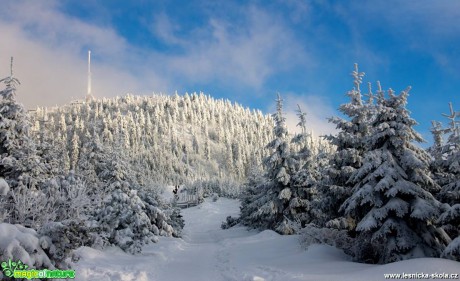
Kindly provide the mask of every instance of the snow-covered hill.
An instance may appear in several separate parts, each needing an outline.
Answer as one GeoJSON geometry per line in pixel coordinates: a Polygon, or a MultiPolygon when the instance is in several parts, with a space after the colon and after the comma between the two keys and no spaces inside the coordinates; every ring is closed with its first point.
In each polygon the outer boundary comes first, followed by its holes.
{"type": "Polygon", "coordinates": [[[315,245],[304,251],[299,245],[299,236],[282,236],[272,231],[248,231],[242,227],[236,227],[226,230],[220,229],[220,222],[230,215],[237,215],[239,211],[239,201],[222,198],[215,202],[208,199],[201,205],[184,210],[183,215],[185,220],[184,237],[181,239],[165,237],[160,237],[160,243],[145,246],[141,255],[132,256],[112,247],[102,252],[89,248],[80,248],[77,253],[81,256],[80,261],[75,265],[77,280],[105,280],[126,281],[130,280],[149,281],[201,281],[208,280],[217,281],[310,280],[385,280],[385,274],[452,274],[452,280],[460,271],[459,263],[448,260],[432,258],[416,259],[384,265],[372,265],[356,263],[340,251],[329,246],[315,245]]]}
{"type": "Polygon", "coordinates": [[[111,150],[118,144],[119,149],[134,169],[138,170],[152,180],[169,184],[176,184],[198,180],[225,178],[239,181],[245,177],[250,164],[259,163],[264,155],[263,147],[271,139],[272,123],[271,118],[257,110],[250,110],[230,101],[217,100],[203,94],[187,94],[171,96],[158,95],[148,96],[135,96],[129,95],[120,98],[92,100],[85,103],[79,103],[53,108],[39,108],[30,114],[33,126],[31,131],[39,147],[50,145],[60,147],[64,156],[60,167],[78,171],[83,169],[78,165],[82,157],[89,153],[96,141],[111,150]]]}

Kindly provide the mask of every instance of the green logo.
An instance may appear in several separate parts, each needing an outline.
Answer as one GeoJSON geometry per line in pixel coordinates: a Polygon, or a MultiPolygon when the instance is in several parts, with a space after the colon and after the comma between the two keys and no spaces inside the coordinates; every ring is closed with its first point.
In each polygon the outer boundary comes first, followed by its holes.
{"type": "Polygon", "coordinates": [[[19,278],[24,278],[28,280],[40,278],[44,279],[51,278],[58,279],[75,278],[75,270],[49,270],[45,269],[41,270],[32,269],[28,269],[28,265],[24,264],[23,262],[19,260],[15,262],[10,259],[6,262],[2,262],[1,265],[3,273],[6,277],[19,278]]]}
{"type": "Polygon", "coordinates": [[[10,259],[9,258],[8,262],[2,262],[1,264],[2,270],[5,276],[8,277],[13,277],[14,273],[14,272],[16,269],[20,270],[24,270],[28,268],[28,265],[26,265],[20,261],[14,262],[10,259]]]}

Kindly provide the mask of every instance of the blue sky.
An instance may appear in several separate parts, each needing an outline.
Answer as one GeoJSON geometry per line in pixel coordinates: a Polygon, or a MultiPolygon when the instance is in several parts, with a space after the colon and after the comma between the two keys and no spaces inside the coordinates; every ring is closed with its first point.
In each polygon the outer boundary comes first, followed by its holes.
{"type": "Polygon", "coordinates": [[[291,129],[296,122],[293,111],[298,102],[307,111],[312,129],[318,134],[332,132],[333,128],[325,119],[336,114],[338,106],[348,100],[345,94],[352,86],[350,75],[355,61],[366,74],[364,81],[375,83],[378,79],[385,89],[391,88],[398,92],[412,85],[408,107],[420,125],[416,128],[431,143],[430,120],[444,121],[441,113],[447,113],[449,100],[453,102],[455,108],[460,109],[460,0],[419,1],[391,0],[361,1],[294,0],[254,1],[146,1],[47,0],[43,1],[7,0],[2,2],[0,13],[0,66],[1,77],[7,75],[10,55],[15,57],[15,73],[22,83],[17,98],[28,107],[58,105],[83,96],[86,90],[86,51],[92,49],[93,91],[98,98],[123,95],[129,92],[136,94],[197,92],[202,91],[217,98],[226,98],[267,113],[273,110],[276,93],[280,92],[285,100],[291,129]]]}

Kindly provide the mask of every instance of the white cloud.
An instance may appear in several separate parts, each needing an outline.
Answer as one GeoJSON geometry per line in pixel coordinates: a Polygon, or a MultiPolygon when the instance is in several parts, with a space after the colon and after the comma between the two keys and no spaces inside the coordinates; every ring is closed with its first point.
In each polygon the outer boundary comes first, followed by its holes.
{"type": "Polygon", "coordinates": [[[150,28],[151,32],[156,36],[163,41],[168,44],[176,44],[184,46],[186,45],[186,42],[174,34],[180,30],[180,26],[172,22],[168,16],[164,12],[154,15],[154,21],[150,28]]]}
{"type": "MultiPolygon", "coordinates": [[[[201,34],[196,37],[181,41],[186,54],[173,56],[167,60],[170,65],[171,70],[190,81],[196,81],[207,82],[215,80],[226,84],[241,83],[254,88],[260,88],[272,74],[288,69],[309,59],[305,51],[282,21],[275,18],[266,12],[252,6],[242,15],[244,19],[244,27],[216,18],[211,18],[205,30],[194,34],[201,34]]],[[[169,41],[178,42],[177,38],[169,35],[165,36],[162,32],[157,35],[169,41]]]]}

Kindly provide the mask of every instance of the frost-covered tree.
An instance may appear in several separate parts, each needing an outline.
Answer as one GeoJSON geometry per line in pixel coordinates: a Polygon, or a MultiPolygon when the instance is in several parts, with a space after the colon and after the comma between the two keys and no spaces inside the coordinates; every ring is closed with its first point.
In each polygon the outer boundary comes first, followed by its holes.
{"type": "Polygon", "coordinates": [[[452,205],[460,202],[460,150],[447,156],[446,160],[442,162],[445,171],[446,171],[444,180],[442,181],[443,185],[442,184],[441,190],[438,195],[439,200],[444,203],[448,203],[452,205]]]}
{"type": "Polygon", "coordinates": [[[430,130],[433,136],[433,144],[428,150],[428,151],[433,157],[436,162],[441,161],[442,161],[443,157],[444,143],[443,136],[446,132],[446,129],[442,128],[442,122],[432,121],[432,127],[430,130]]]}
{"type": "Polygon", "coordinates": [[[299,150],[293,154],[293,160],[295,164],[295,170],[291,180],[292,192],[289,205],[284,212],[288,218],[298,224],[299,227],[305,227],[305,225],[311,222],[312,218],[311,212],[312,202],[317,193],[317,184],[320,178],[320,175],[317,163],[313,154],[310,141],[311,135],[308,133],[307,128],[306,113],[301,110],[300,106],[298,106],[297,115],[299,119],[299,123],[296,125],[300,127],[301,132],[295,135],[291,141],[295,145],[299,145],[299,150]]]}
{"type": "Polygon", "coordinates": [[[409,88],[396,95],[390,88],[388,99],[379,94],[376,116],[372,123],[374,130],[372,134],[365,137],[366,150],[364,154],[362,166],[354,171],[349,181],[354,184],[353,193],[344,203],[341,208],[344,213],[355,220],[356,225],[351,232],[352,236],[356,231],[356,242],[355,257],[360,261],[375,263],[386,263],[416,257],[438,257],[444,249],[448,238],[444,231],[434,226],[434,221],[439,215],[439,203],[429,191],[437,188],[436,183],[430,178],[429,165],[430,157],[425,151],[413,144],[424,140],[412,127],[418,123],[410,117],[406,107],[409,88]]]}
{"type": "Polygon", "coordinates": [[[294,167],[289,148],[288,134],[282,109],[282,99],[278,94],[277,105],[277,110],[273,117],[275,123],[273,131],[275,138],[265,147],[271,151],[269,156],[264,160],[265,177],[253,190],[253,194],[249,194],[247,198],[243,199],[243,203],[241,209],[241,222],[249,227],[263,229],[271,229],[284,234],[292,234],[293,230],[288,224],[285,217],[284,212],[288,206],[292,195],[291,184],[291,177],[294,167]]]}
{"type": "Polygon", "coordinates": [[[436,130],[432,130],[434,137],[442,140],[442,134],[449,133],[446,144],[439,141],[429,150],[435,159],[432,163],[432,168],[436,176],[437,182],[441,185],[441,189],[437,196],[440,201],[444,203],[442,213],[438,220],[438,224],[442,226],[444,230],[448,233],[453,240],[444,251],[443,256],[444,257],[456,260],[460,260],[460,173],[460,127],[456,117],[460,116],[460,112],[455,112],[451,103],[449,103],[450,109],[450,114],[442,114],[449,119],[449,127],[444,128],[437,122],[436,130]]]}
{"type": "Polygon", "coordinates": [[[56,215],[55,221],[61,222],[67,220],[80,220],[87,219],[89,210],[92,206],[88,185],[84,179],[76,174],[72,170],[68,174],[55,177],[49,180],[41,190],[46,194],[49,202],[53,205],[52,208],[56,215]]]}
{"type": "Polygon", "coordinates": [[[113,168],[111,164],[116,160],[110,158],[110,151],[109,147],[103,145],[100,140],[99,136],[95,133],[94,137],[87,137],[82,145],[80,156],[78,160],[75,173],[79,176],[84,179],[87,186],[91,186],[91,188],[87,189],[87,193],[91,201],[94,206],[100,206],[100,202],[107,190],[106,185],[110,182],[110,174],[115,170],[109,171],[113,168]]]}
{"type": "Polygon", "coordinates": [[[432,149],[431,151],[435,159],[432,166],[437,176],[437,180],[442,189],[437,196],[441,202],[453,205],[459,202],[460,196],[460,128],[459,121],[456,120],[456,117],[460,116],[460,112],[456,112],[453,110],[452,103],[450,103],[450,114],[442,114],[450,120],[448,128],[444,129],[437,127],[436,135],[440,135],[443,133],[449,133],[446,144],[439,144],[434,147],[438,149],[432,149]]]}
{"type": "MultiPolygon", "coordinates": [[[[433,136],[434,141],[432,146],[427,149],[427,151],[433,158],[430,164],[430,169],[432,173],[434,179],[439,186],[443,186],[449,183],[450,177],[445,165],[446,161],[447,150],[448,146],[444,142],[443,135],[450,130],[449,129],[445,129],[440,122],[432,121],[432,125],[431,132],[433,136]]],[[[439,199],[439,193],[434,195],[439,199]]]]}
{"type": "Polygon", "coordinates": [[[353,185],[349,181],[350,175],[362,166],[363,154],[366,148],[366,144],[362,141],[370,134],[371,129],[370,122],[374,119],[372,93],[370,88],[369,93],[370,100],[367,104],[363,101],[360,87],[364,73],[358,71],[358,65],[355,63],[355,68],[352,73],[354,88],[347,93],[350,102],[343,104],[339,107],[339,111],[349,118],[331,117],[328,122],[335,124],[338,131],[337,135],[330,135],[325,137],[330,143],[336,147],[336,151],[332,154],[327,167],[324,172],[323,178],[319,188],[319,194],[318,198],[315,202],[316,218],[315,222],[320,225],[326,225],[337,228],[349,228],[348,221],[339,212],[339,208],[344,201],[350,196],[353,185]]]}
{"type": "Polygon", "coordinates": [[[3,220],[12,223],[35,225],[34,221],[44,215],[37,211],[43,207],[35,204],[43,203],[35,195],[37,188],[43,181],[46,174],[44,165],[38,156],[34,142],[30,137],[29,131],[30,125],[27,113],[25,112],[24,107],[15,100],[16,88],[20,83],[13,75],[13,59],[11,59],[11,71],[10,76],[1,80],[7,87],[0,91],[0,177],[5,179],[9,187],[9,191],[1,199],[0,206],[3,210],[3,220]]]}
{"type": "Polygon", "coordinates": [[[0,177],[3,177],[9,184],[13,190],[20,184],[24,186],[32,188],[37,184],[38,177],[44,173],[43,168],[40,164],[34,144],[29,135],[29,120],[23,106],[17,102],[15,98],[17,86],[20,84],[19,80],[13,76],[13,59],[11,59],[11,72],[10,76],[0,80],[0,83],[4,83],[6,88],[0,91],[0,153],[1,157],[0,168],[0,177]]]}
{"type": "Polygon", "coordinates": [[[142,245],[152,242],[157,242],[157,235],[172,236],[174,230],[167,222],[167,217],[160,209],[145,202],[139,197],[136,190],[130,188],[128,182],[117,182],[112,183],[112,191],[105,200],[104,206],[97,214],[97,220],[102,231],[101,236],[103,243],[116,245],[122,249],[131,253],[140,253],[142,245]]]}
{"type": "Polygon", "coordinates": [[[166,236],[181,237],[183,226],[184,228],[184,221],[182,218],[179,207],[172,206],[172,204],[162,202],[157,192],[155,192],[156,189],[152,190],[145,187],[140,187],[137,191],[138,196],[144,203],[145,209],[144,209],[150,220],[155,235],[166,236]]]}

